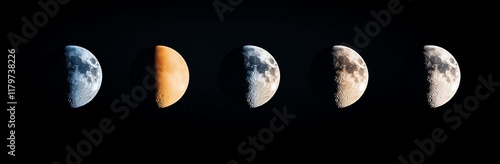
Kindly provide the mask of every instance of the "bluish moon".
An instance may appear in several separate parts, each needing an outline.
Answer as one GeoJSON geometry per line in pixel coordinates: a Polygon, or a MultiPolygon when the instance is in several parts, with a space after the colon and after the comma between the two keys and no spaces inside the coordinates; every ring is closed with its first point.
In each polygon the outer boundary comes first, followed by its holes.
{"type": "Polygon", "coordinates": [[[102,81],[102,71],[101,66],[96,57],[88,50],[82,47],[74,45],[69,45],[65,47],[66,64],[68,73],[67,81],[68,80],[70,89],[68,95],[68,102],[72,108],[78,108],[85,105],[91,101],[97,94],[100,88],[102,81]]]}

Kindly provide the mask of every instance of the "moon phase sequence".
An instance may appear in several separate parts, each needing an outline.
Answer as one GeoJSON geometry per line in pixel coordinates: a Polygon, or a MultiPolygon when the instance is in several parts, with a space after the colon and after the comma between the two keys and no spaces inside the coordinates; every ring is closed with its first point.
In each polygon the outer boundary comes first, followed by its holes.
{"type": "Polygon", "coordinates": [[[425,45],[424,48],[425,62],[425,66],[428,72],[427,80],[429,84],[429,89],[427,95],[428,102],[431,108],[436,108],[441,106],[448,102],[455,94],[457,91],[459,86],[461,75],[458,63],[452,55],[452,54],[443,48],[437,46],[431,45],[425,45]]]}
{"type": "Polygon", "coordinates": [[[156,46],[155,53],[155,60],[156,82],[156,102],[159,108],[164,108],[170,106],[178,101],[183,96],[187,89],[189,82],[189,72],[188,67],[184,59],[178,52],[173,49],[169,47],[158,45],[160,46],[156,46]]]}
{"type": "Polygon", "coordinates": [[[101,66],[99,62],[95,56],[88,50],[82,47],[74,45],[70,45],[65,47],[66,64],[68,73],[67,79],[69,83],[69,87],[68,99],[69,103],[72,108],[78,108],[85,105],[91,101],[97,94],[100,88],[102,81],[102,71],[101,66]]]}
{"type": "MultiPolygon", "coordinates": [[[[247,87],[245,97],[247,105],[251,108],[257,108],[267,103],[276,93],[280,83],[280,70],[278,63],[270,53],[261,47],[250,45],[246,45],[241,48],[240,54],[243,58],[243,65],[245,72],[245,79],[247,87]]],[[[90,102],[98,94],[103,78],[101,66],[96,57],[88,50],[82,47],[68,44],[65,48],[67,75],[67,81],[69,85],[68,102],[72,108],[79,108],[90,102]]],[[[369,75],[367,65],[361,56],[351,48],[340,45],[334,45],[331,51],[333,67],[335,71],[333,83],[336,87],[333,100],[339,108],[345,108],[357,102],[362,96],[367,88],[369,75]]],[[[423,52],[427,74],[427,81],[429,86],[427,94],[427,102],[431,108],[437,108],[447,103],[455,94],[459,87],[461,75],[458,63],[450,52],[438,46],[432,45],[426,45],[423,52]]],[[[165,108],[172,105],[181,99],[188,87],[190,78],[188,66],[183,57],[176,51],[170,47],[158,45],[155,49],[155,68],[156,90],[155,99],[159,108],[165,108]]]]}
{"type": "Polygon", "coordinates": [[[361,56],[357,52],[350,48],[345,46],[337,45],[332,48],[333,61],[335,72],[335,81],[337,90],[334,98],[336,103],[339,108],[344,108],[353,104],[362,96],[366,89],[368,84],[368,70],[366,64],[361,56]]]}

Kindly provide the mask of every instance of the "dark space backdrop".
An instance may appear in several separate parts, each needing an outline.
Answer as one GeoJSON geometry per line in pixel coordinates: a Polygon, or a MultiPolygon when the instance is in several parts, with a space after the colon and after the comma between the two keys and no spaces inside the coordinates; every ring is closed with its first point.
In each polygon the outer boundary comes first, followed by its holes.
{"type": "MultiPolygon", "coordinates": [[[[498,154],[498,115],[494,114],[498,107],[498,93],[494,93],[489,99],[480,102],[479,108],[456,130],[451,130],[443,120],[443,113],[455,103],[461,104],[467,96],[473,95],[480,76],[487,77],[491,72],[494,81],[500,81],[495,49],[498,28],[494,27],[493,4],[474,1],[454,1],[449,3],[421,0],[401,1],[402,13],[393,16],[389,25],[381,28],[380,34],[372,38],[368,46],[358,51],[368,65],[369,81],[365,94],[354,104],[344,109],[336,108],[327,82],[331,75],[324,65],[324,53],[334,45],[344,43],[354,46],[355,26],[365,29],[365,24],[375,19],[369,13],[386,9],[388,1],[336,1],[316,0],[299,2],[295,1],[282,1],[244,0],[231,11],[225,12],[223,22],[219,19],[211,1],[118,1],[114,2],[71,0],[68,4],[60,6],[60,11],[26,44],[20,45],[16,57],[16,79],[18,104],[16,109],[16,162],[51,163],[55,161],[66,164],[67,144],[74,149],[80,141],[86,139],[81,130],[97,129],[102,118],[112,119],[115,130],[104,135],[102,143],[92,148],[91,154],[82,158],[82,163],[226,163],[232,159],[244,163],[251,155],[238,153],[238,145],[250,136],[256,136],[261,129],[269,127],[270,120],[274,117],[273,108],[281,112],[286,105],[289,114],[296,115],[282,132],[274,133],[272,141],[259,151],[250,163],[400,163],[397,157],[402,154],[407,160],[411,150],[418,149],[413,140],[429,138],[434,128],[443,128],[449,138],[443,143],[436,145],[435,153],[425,158],[425,163],[490,163],[498,154]],[[155,108],[153,92],[148,92],[146,100],[139,103],[123,121],[118,118],[123,114],[111,111],[111,104],[123,94],[129,95],[135,86],[140,86],[147,73],[144,68],[151,64],[155,44],[169,46],[179,52],[187,62],[190,72],[189,86],[184,96],[174,105],[164,109],[155,108]],[[268,103],[254,110],[237,101],[229,94],[222,77],[232,63],[227,61],[233,50],[247,44],[262,47],[272,54],[280,66],[281,80],[278,91],[268,103]],[[63,50],[65,45],[79,45],[91,51],[102,65],[103,81],[98,94],[89,104],[77,109],[70,109],[66,100],[63,50]],[[446,105],[431,110],[425,103],[425,74],[422,51],[426,44],[441,46],[453,54],[459,64],[462,75],[458,92],[446,105]]],[[[20,35],[23,15],[30,20],[34,13],[41,10],[36,1],[11,1],[5,4],[5,29],[20,35]]],[[[6,49],[11,48],[7,38],[6,49]]]]}

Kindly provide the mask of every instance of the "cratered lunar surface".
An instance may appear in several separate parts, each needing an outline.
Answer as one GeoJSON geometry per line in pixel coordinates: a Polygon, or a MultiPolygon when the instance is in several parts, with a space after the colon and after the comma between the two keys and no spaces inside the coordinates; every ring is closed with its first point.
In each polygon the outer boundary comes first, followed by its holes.
{"type": "Polygon", "coordinates": [[[336,103],[339,108],[344,108],[351,105],[357,101],[362,96],[366,89],[368,84],[368,70],[366,64],[361,56],[357,52],[350,48],[345,46],[337,45],[332,48],[333,61],[335,72],[336,93],[334,94],[334,98],[336,103]]]}
{"type": "Polygon", "coordinates": [[[182,56],[178,52],[173,49],[169,47],[158,45],[155,49],[155,60],[156,82],[156,102],[159,108],[164,108],[170,106],[180,100],[186,91],[188,87],[189,81],[189,72],[187,64],[182,56]]]}
{"type": "Polygon", "coordinates": [[[247,45],[242,48],[242,53],[244,57],[244,65],[246,69],[247,73],[246,80],[248,83],[248,91],[246,94],[247,103],[251,108],[255,108],[260,106],[266,103],[273,97],[277,90],[280,82],[280,72],[278,64],[274,58],[269,52],[262,48],[255,46],[251,45],[247,45]]]}

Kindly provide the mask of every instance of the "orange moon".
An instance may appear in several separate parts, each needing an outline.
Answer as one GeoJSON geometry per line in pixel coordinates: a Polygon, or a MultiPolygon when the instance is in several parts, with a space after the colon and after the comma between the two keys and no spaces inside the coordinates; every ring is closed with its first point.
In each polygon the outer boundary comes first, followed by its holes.
{"type": "Polygon", "coordinates": [[[163,108],[167,107],[177,102],[183,96],[187,89],[189,81],[189,72],[187,64],[181,55],[176,51],[170,47],[158,45],[155,49],[155,60],[156,82],[156,102],[159,108],[163,108]]]}

